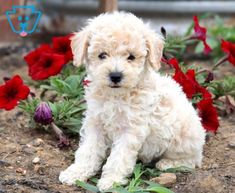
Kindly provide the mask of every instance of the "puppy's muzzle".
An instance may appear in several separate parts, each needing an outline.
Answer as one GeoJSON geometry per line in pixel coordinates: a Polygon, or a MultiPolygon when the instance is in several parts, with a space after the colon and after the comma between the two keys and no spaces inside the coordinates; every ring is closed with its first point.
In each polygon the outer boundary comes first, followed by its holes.
{"type": "Polygon", "coordinates": [[[123,74],[120,72],[111,72],[109,75],[110,81],[115,84],[116,84],[120,83],[123,77],[123,74]]]}

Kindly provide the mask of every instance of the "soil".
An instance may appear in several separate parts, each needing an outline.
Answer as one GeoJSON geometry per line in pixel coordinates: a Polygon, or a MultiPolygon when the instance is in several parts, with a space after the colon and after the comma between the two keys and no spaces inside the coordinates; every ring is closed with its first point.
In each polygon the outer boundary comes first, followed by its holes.
{"type": "MultiPolygon", "coordinates": [[[[71,146],[65,149],[58,149],[56,137],[49,132],[47,132],[28,127],[28,121],[26,117],[23,113],[16,109],[10,112],[0,111],[0,193],[70,193],[81,192],[80,188],[61,185],[58,179],[59,172],[67,167],[73,161],[73,154],[77,147],[79,139],[71,138],[71,146]]],[[[210,135],[204,148],[204,158],[202,168],[196,170],[192,173],[187,174],[183,173],[177,173],[177,182],[170,188],[176,193],[235,193],[235,116],[232,115],[227,118],[220,118],[220,126],[217,135],[210,135]]],[[[27,69],[23,64],[22,57],[23,53],[27,51],[26,50],[6,56],[0,57],[0,77],[9,76],[17,73],[22,75],[27,79],[26,73],[27,69]]],[[[227,72],[231,73],[231,68],[227,72]]]]}

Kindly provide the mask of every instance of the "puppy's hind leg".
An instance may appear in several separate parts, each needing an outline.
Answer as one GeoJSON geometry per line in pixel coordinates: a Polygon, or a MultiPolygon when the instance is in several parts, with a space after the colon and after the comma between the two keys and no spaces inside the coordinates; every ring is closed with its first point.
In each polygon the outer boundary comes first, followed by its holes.
{"type": "Polygon", "coordinates": [[[160,170],[165,170],[171,168],[186,167],[194,169],[196,165],[194,160],[189,158],[179,159],[175,160],[175,159],[162,158],[164,159],[162,159],[158,162],[156,164],[156,168],[160,170]]]}
{"type": "Polygon", "coordinates": [[[196,166],[200,167],[201,166],[202,158],[202,153],[203,149],[204,139],[200,140],[194,140],[194,144],[191,138],[188,139],[184,139],[186,140],[181,139],[180,143],[172,143],[165,153],[163,154],[162,159],[158,162],[156,164],[156,168],[160,169],[161,170],[165,170],[169,168],[186,167],[191,168],[195,168],[196,166]]]}

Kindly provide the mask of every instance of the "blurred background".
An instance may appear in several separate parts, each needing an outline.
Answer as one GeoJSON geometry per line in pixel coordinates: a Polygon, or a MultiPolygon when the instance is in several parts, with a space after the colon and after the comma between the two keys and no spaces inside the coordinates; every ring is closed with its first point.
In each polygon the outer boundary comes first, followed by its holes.
{"type": "MultiPolygon", "coordinates": [[[[65,34],[79,30],[84,24],[87,18],[91,18],[103,12],[108,12],[118,10],[129,11],[144,19],[144,21],[152,23],[157,32],[159,31],[161,26],[164,26],[168,33],[181,34],[186,32],[187,28],[192,21],[192,16],[196,14],[199,15],[212,14],[207,20],[210,25],[210,19],[214,16],[219,16],[224,19],[226,25],[235,26],[235,1],[229,0],[198,0],[200,1],[190,0],[185,1],[179,0],[0,0],[0,40],[1,44],[9,42],[21,41],[25,41],[29,39],[36,39],[39,37],[43,37],[42,41],[45,41],[46,35],[65,34]],[[42,17],[39,22],[37,29],[32,35],[22,38],[17,34],[13,33],[7,20],[5,14],[6,10],[11,10],[13,5],[32,5],[32,4],[36,5],[38,10],[42,11],[42,17]]],[[[12,21],[16,23],[17,15],[12,16],[12,21]]]]}

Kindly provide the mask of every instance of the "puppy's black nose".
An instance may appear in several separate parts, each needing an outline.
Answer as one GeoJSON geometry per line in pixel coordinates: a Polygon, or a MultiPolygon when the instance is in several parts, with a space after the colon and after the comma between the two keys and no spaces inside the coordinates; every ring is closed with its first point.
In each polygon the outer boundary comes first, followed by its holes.
{"type": "Polygon", "coordinates": [[[120,72],[111,72],[109,75],[111,81],[116,84],[120,82],[123,76],[124,75],[120,72]]]}

